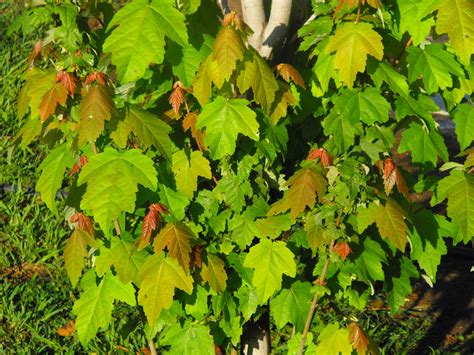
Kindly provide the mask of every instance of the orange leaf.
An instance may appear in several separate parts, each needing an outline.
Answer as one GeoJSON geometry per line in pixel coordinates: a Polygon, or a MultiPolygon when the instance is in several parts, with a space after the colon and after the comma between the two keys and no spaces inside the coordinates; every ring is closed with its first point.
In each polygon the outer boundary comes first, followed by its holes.
{"type": "Polygon", "coordinates": [[[338,243],[333,247],[333,251],[339,255],[340,255],[343,260],[345,260],[347,257],[352,251],[349,246],[347,242],[341,242],[343,243],[338,243]]]}
{"type": "Polygon", "coordinates": [[[284,63],[282,63],[277,65],[277,71],[280,76],[287,82],[293,81],[295,84],[305,89],[305,85],[304,80],[298,71],[292,65],[284,63]]]}
{"type": "Polygon", "coordinates": [[[339,11],[341,11],[345,4],[346,6],[346,10],[350,10],[355,7],[358,3],[358,0],[340,0],[340,2],[336,8],[335,11],[334,16],[336,16],[337,15],[339,11]]]}
{"type": "Polygon", "coordinates": [[[191,113],[186,114],[182,124],[184,131],[188,131],[190,128],[192,137],[193,137],[198,145],[199,150],[204,150],[204,134],[201,129],[196,129],[196,125],[198,114],[194,112],[189,112],[191,113]]]}
{"type": "Polygon", "coordinates": [[[179,81],[174,84],[174,88],[169,98],[169,102],[171,105],[175,113],[178,114],[180,107],[184,102],[185,98],[184,97],[185,91],[182,87],[180,82],[179,81]]]}
{"type": "Polygon", "coordinates": [[[307,160],[314,160],[318,158],[320,158],[321,162],[325,168],[332,165],[332,158],[328,151],[326,149],[322,148],[317,148],[319,149],[312,149],[308,155],[307,160]]]}
{"type": "Polygon", "coordinates": [[[361,328],[358,324],[353,322],[348,326],[349,336],[349,340],[357,351],[358,354],[365,354],[367,350],[369,341],[368,340],[365,334],[361,328]]]}
{"type": "Polygon", "coordinates": [[[57,334],[64,337],[71,336],[72,336],[75,331],[75,325],[74,321],[70,320],[71,321],[68,321],[66,325],[57,329],[57,334]]]}
{"type": "Polygon", "coordinates": [[[56,76],[55,82],[60,82],[67,90],[70,96],[73,97],[76,89],[76,84],[74,76],[64,71],[59,71],[56,76]]]}
{"type": "Polygon", "coordinates": [[[164,212],[165,213],[169,213],[167,207],[159,203],[156,203],[149,206],[149,211],[144,218],[142,225],[142,233],[138,243],[137,249],[140,250],[147,246],[149,244],[152,233],[158,228],[160,221],[160,213],[164,212]]]}
{"type": "Polygon", "coordinates": [[[387,159],[383,165],[383,175],[385,192],[388,196],[396,183],[399,192],[409,200],[409,191],[405,180],[403,176],[395,165],[392,159],[387,159]]]}
{"type": "Polygon", "coordinates": [[[33,67],[34,62],[37,57],[41,54],[42,47],[42,43],[41,41],[37,41],[34,46],[32,51],[29,56],[27,62],[29,67],[33,67]]]}
{"type": "Polygon", "coordinates": [[[66,103],[67,97],[67,90],[62,84],[55,83],[43,96],[39,108],[39,112],[41,121],[43,122],[54,113],[56,108],[58,104],[63,105],[66,103]]]}

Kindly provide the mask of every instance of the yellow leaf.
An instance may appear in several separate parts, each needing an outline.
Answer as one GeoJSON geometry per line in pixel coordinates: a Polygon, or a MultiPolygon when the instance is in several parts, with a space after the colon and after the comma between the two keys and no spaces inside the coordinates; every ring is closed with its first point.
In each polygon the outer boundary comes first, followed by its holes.
{"type": "Polygon", "coordinates": [[[213,80],[218,88],[221,88],[224,82],[228,80],[237,66],[237,61],[243,60],[245,50],[245,46],[239,33],[231,26],[224,26],[219,32],[216,37],[212,54],[212,60],[215,61],[218,69],[218,75],[213,80]]]}
{"type": "Polygon", "coordinates": [[[366,67],[367,55],[369,54],[379,60],[383,58],[383,49],[382,38],[373,28],[369,23],[362,23],[356,24],[347,22],[343,26],[339,27],[335,34],[329,40],[328,44],[325,49],[326,53],[336,52],[334,62],[334,66],[339,72],[341,80],[348,86],[352,88],[358,72],[364,72],[366,67]]]}
{"type": "Polygon", "coordinates": [[[218,67],[216,62],[212,58],[212,53],[201,65],[196,75],[192,85],[192,92],[200,104],[203,105],[207,103],[211,94],[212,82],[215,82],[218,75],[218,67]]]}
{"type": "Polygon", "coordinates": [[[161,255],[154,255],[150,256],[140,270],[140,277],[141,281],[140,288],[138,295],[138,303],[143,306],[144,312],[150,325],[154,326],[159,318],[160,314],[163,309],[167,309],[171,306],[176,287],[191,295],[193,288],[193,278],[185,273],[175,259],[167,257],[162,253],[161,255]]]}
{"type": "Polygon", "coordinates": [[[204,282],[208,282],[211,288],[218,292],[223,291],[226,287],[227,275],[224,267],[225,265],[223,261],[218,257],[214,255],[208,254],[208,263],[203,265],[201,273],[201,276],[204,282]]]}

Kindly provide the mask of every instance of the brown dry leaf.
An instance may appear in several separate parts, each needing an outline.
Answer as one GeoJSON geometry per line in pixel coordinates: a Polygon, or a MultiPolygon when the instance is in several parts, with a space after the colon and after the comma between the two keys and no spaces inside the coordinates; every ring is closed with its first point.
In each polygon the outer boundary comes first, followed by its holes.
{"type": "Polygon", "coordinates": [[[202,259],[201,255],[202,251],[202,247],[198,245],[197,245],[193,247],[191,257],[191,269],[193,269],[197,267],[200,268],[202,268],[202,259]]]}
{"type": "Polygon", "coordinates": [[[277,65],[277,71],[280,76],[287,82],[293,81],[295,84],[305,89],[305,85],[304,80],[299,72],[292,65],[284,63],[282,63],[277,65]]]}
{"type": "Polygon", "coordinates": [[[348,327],[349,335],[349,340],[357,351],[358,354],[365,354],[367,350],[369,341],[368,341],[367,337],[360,326],[356,323],[352,322],[348,327]]]}
{"type": "Polygon", "coordinates": [[[71,336],[74,334],[75,330],[75,323],[73,320],[69,320],[66,325],[57,329],[57,334],[64,337],[71,336]]]}

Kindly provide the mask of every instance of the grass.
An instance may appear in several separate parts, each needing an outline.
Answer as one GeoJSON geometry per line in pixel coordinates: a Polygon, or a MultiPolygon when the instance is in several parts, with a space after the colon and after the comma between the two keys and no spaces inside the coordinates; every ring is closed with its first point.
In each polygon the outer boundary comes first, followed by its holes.
{"type": "MultiPolygon", "coordinates": [[[[14,185],[11,192],[0,191],[0,272],[2,276],[0,283],[0,353],[74,353],[79,352],[122,353],[127,350],[135,352],[145,346],[146,342],[141,332],[137,329],[138,317],[136,310],[122,304],[114,313],[113,324],[86,347],[81,346],[76,336],[62,337],[56,331],[74,317],[71,311],[79,292],[72,288],[63,266],[62,251],[70,232],[68,224],[64,218],[64,205],[59,201],[57,214],[50,212],[33,192],[39,164],[45,156],[43,148],[33,145],[23,150],[14,145],[15,135],[23,123],[16,118],[16,98],[21,85],[21,78],[28,55],[34,43],[36,35],[6,37],[6,28],[21,10],[17,1],[0,1],[0,105],[0,184],[14,185]]],[[[381,347],[382,353],[391,354],[406,353],[414,349],[434,321],[424,313],[420,316],[406,313],[394,317],[386,311],[365,311],[361,313],[343,309],[342,314],[357,318],[364,326],[368,333],[381,347]]],[[[474,336],[468,336],[460,341],[458,346],[449,351],[433,350],[432,354],[465,353],[461,343],[473,340],[474,336]]],[[[342,313],[329,310],[322,319],[326,321],[340,317],[342,313]]]]}

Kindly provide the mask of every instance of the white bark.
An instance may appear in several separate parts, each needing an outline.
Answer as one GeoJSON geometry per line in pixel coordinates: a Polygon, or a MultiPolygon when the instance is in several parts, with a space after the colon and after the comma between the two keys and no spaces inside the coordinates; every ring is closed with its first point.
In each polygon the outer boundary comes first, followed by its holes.
{"type": "Polygon", "coordinates": [[[270,16],[267,25],[266,21],[263,0],[241,0],[243,16],[245,22],[254,32],[249,39],[249,44],[257,50],[263,58],[268,59],[272,57],[274,51],[283,44],[286,34],[292,7],[292,0],[272,0],[270,16]]]}
{"type": "Polygon", "coordinates": [[[259,52],[263,58],[270,59],[274,50],[283,44],[286,34],[291,12],[292,4],[292,0],[272,0],[271,12],[268,24],[266,26],[263,34],[261,46],[259,52]]]}
{"type": "Polygon", "coordinates": [[[263,33],[265,29],[265,13],[264,9],[263,0],[241,0],[242,9],[244,21],[248,26],[252,29],[253,33],[249,38],[249,44],[253,47],[258,50],[261,45],[262,37],[263,33]]]}

